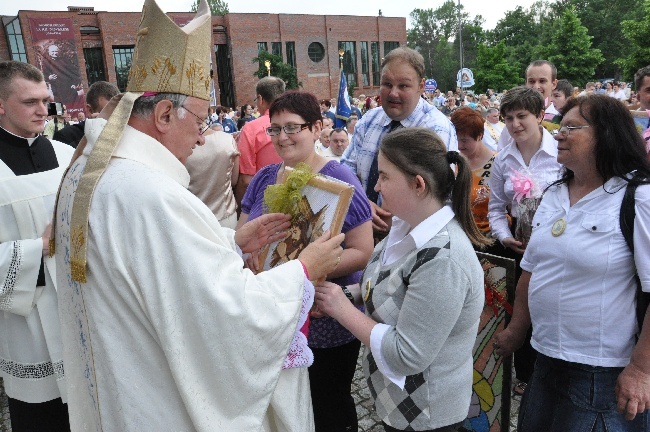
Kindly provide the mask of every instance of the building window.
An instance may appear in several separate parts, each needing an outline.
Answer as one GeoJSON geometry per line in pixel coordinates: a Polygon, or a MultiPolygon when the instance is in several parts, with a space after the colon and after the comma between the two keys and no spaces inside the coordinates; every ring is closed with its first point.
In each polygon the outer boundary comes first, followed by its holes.
{"type": "Polygon", "coordinates": [[[286,48],[286,53],[287,59],[286,63],[295,68],[297,67],[296,64],[295,43],[296,42],[286,42],[285,46],[286,48]]]}
{"type": "Polygon", "coordinates": [[[318,62],[322,61],[325,55],[325,50],[322,44],[318,42],[312,42],[308,47],[308,55],[310,59],[314,62],[318,63],[318,62]]]}
{"type": "Polygon", "coordinates": [[[85,35],[100,34],[100,30],[98,27],[94,26],[81,26],[80,29],[80,34],[85,35]]]}
{"type": "Polygon", "coordinates": [[[5,28],[6,29],[7,39],[9,43],[10,52],[12,60],[23,62],[27,63],[27,59],[25,47],[19,20],[17,17],[9,23],[5,28]]]}
{"type": "Polygon", "coordinates": [[[339,41],[338,45],[340,50],[344,50],[343,59],[343,68],[346,74],[346,78],[349,86],[358,85],[356,77],[357,70],[356,47],[356,43],[352,41],[339,41]]]}
{"type": "Polygon", "coordinates": [[[126,91],[126,87],[128,82],[128,75],[131,64],[131,60],[135,46],[113,46],[113,53],[115,64],[115,68],[117,79],[117,85],[120,91],[122,92],[126,91]]]}
{"type": "Polygon", "coordinates": [[[280,42],[272,42],[271,45],[271,54],[279,56],[281,59],[282,57],[282,43],[280,42]]]}
{"type": "Polygon", "coordinates": [[[368,50],[368,43],[369,42],[365,41],[361,43],[361,57],[362,69],[361,73],[362,83],[363,86],[370,86],[369,77],[369,73],[368,50]]]}
{"type": "Polygon", "coordinates": [[[264,52],[268,53],[268,46],[266,42],[257,42],[259,64],[260,69],[264,67],[264,62],[260,55],[264,52]]]}
{"type": "Polygon", "coordinates": [[[385,41],[384,44],[384,57],[391,51],[394,49],[399,47],[399,42],[389,41],[385,41]]]}
{"type": "Polygon", "coordinates": [[[214,83],[217,88],[214,90],[219,92],[219,104],[225,106],[235,106],[235,96],[233,82],[231,55],[227,44],[217,44],[215,47],[216,69],[218,77],[218,81],[214,83]]]}
{"type": "Polygon", "coordinates": [[[371,54],[372,76],[372,81],[374,86],[380,86],[380,72],[379,49],[379,42],[371,42],[371,54]]]}
{"type": "Polygon", "coordinates": [[[102,48],[85,48],[83,49],[86,68],[87,78],[89,86],[98,81],[106,81],[103,57],[102,48]]]}

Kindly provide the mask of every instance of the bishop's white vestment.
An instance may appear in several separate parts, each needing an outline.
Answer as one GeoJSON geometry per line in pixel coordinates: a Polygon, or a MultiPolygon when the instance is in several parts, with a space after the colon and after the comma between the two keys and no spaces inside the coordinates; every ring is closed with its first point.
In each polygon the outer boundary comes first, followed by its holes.
{"type": "Polygon", "coordinates": [[[56,257],[59,268],[59,294],[72,431],[256,431],[264,430],[304,432],[314,430],[307,369],[281,369],[296,330],[305,290],[305,276],[298,260],[256,275],[244,268],[234,242],[234,231],[221,227],[211,211],[187,189],[189,176],[184,166],[158,141],[128,126],[95,190],[90,209],[87,257],[87,283],[73,282],[70,272],[70,217],[78,180],[104,120],[86,121],[87,148],[65,176],[58,203],[56,233],[56,257]],[[294,409],[289,419],[277,416],[274,411],[275,403],[288,405],[294,409]]]}

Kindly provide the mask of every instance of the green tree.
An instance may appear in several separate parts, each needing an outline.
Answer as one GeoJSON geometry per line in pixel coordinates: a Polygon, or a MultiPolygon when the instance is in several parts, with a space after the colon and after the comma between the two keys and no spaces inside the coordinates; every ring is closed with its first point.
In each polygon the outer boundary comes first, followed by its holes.
{"type": "MultiPolygon", "coordinates": [[[[229,13],[229,7],[226,0],[206,0],[210,8],[212,15],[219,16],[225,15],[229,13]]],[[[201,0],[195,0],[195,1],[191,8],[191,12],[196,12],[201,0]]]]}
{"type": "Polygon", "coordinates": [[[646,0],[643,5],[645,10],[640,19],[634,20],[627,20],[622,22],[622,30],[625,40],[629,47],[628,53],[621,58],[615,61],[622,68],[625,79],[632,79],[635,72],[640,68],[650,64],[650,45],[648,42],[650,35],[650,0],[646,0]]]}
{"type": "MultiPolygon", "coordinates": [[[[552,4],[544,0],[539,0],[531,5],[529,12],[533,16],[537,26],[538,31],[537,36],[537,47],[541,47],[549,45],[552,41],[552,39],[563,12],[567,8],[554,8],[552,4]]],[[[534,60],[544,58],[534,54],[534,60]]],[[[534,53],[536,50],[534,47],[533,49],[534,53]]]]}
{"type": "Polygon", "coordinates": [[[457,55],[454,55],[452,44],[445,40],[440,40],[436,47],[436,54],[434,66],[432,72],[429,76],[436,79],[438,87],[442,91],[454,90],[456,86],[456,75],[459,68],[459,63],[457,59],[457,55]]]}
{"type": "Polygon", "coordinates": [[[498,91],[511,88],[524,82],[520,71],[520,65],[516,63],[511,63],[506,57],[507,48],[503,40],[491,47],[484,44],[478,45],[478,54],[474,71],[475,86],[474,87],[476,93],[485,93],[489,87],[498,91]]]}
{"type": "MultiPolygon", "coordinates": [[[[634,47],[623,35],[623,27],[620,23],[627,20],[636,21],[647,17],[647,13],[644,9],[644,0],[617,0],[613,2],[609,0],[557,0],[553,7],[559,10],[564,10],[570,6],[574,6],[581,21],[593,38],[592,43],[594,47],[600,49],[605,59],[596,67],[595,76],[601,78],[618,78],[621,72],[621,63],[616,60],[629,56],[634,47]]],[[[646,40],[649,34],[646,33],[646,40]]]]}
{"type": "MultiPolygon", "coordinates": [[[[486,41],[486,34],[483,28],[484,20],[481,15],[477,15],[471,22],[463,23],[462,30],[463,58],[463,66],[469,68],[475,68],[478,54],[479,45],[486,41]]],[[[456,37],[453,44],[454,59],[457,59],[458,70],[460,66],[460,56],[459,38],[456,37]]]]}
{"type": "Polygon", "coordinates": [[[261,51],[258,56],[252,59],[252,62],[259,64],[259,69],[253,74],[260,79],[268,75],[268,71],[265,65],[265,61],[268,60],[271,62],[270,75],[280,78],[285,82],[287,89],[295,89],[302,87],[302,83],[298,81],[296,68],[283,62],[281,57],[277,55],[274,55],[266,51],[261,51]]]}
{"type": "Polygon", "coordinates": [[[488,32],[486,39],[492,47],[500,41],[505,41],[505,55],[509,63],[519,65],[519,76],[524,77],[525,69],[531,61],[538,59],[537,48],[550,42],[550,29],[555,18],[553,10],[546,1],[538,1],[526,9],[520,6],[511,11],[506,12],[505,16],[499,21],[493,30],[488,32]]]}
{"type": "Polygon", "coordinates": [[[412,48],[417,50],[423,55],[425,64],[425,75],[431,77],[434,69],[434,60],[437,56],[437,45],[441,38],[440,32],[436,24],[432,9],[420,9],[416,8],[410,13],[412,27],[407,32],[407,45],[412,48]]]}
{"type": "Polygon", "coordinates": [[[552,62],[558,68],[558,76],[568,80],[575,85],[583,85],[594,77],[596,66],[605,59],[600,50],[592,47],[592,38],[588,33],[587,28],[582,25],[574,7],[570,6],[562,13],[560,18],[556,23],[552,32],[551,41],[549,45],[538,46],[536,52],[540,58],[544,58],[552,62]]]}
{"type": "Polygon", "coordinates": [[[504,40],[504,44],[509,47],[513,47],[528,42],[534,45],[538,39],[537,33],[539,32],[538,26],[532,14],[521,6],[517,6],[514,10],[506,12],[504,18],[500,19],[493,30],[489,32],[488,37],[495,44],[504,40]]]}
{"type": "MultiPolygon", "coordinates": [[[[457,3],[452,0],[446,0],[438,9],[415,9],[410,13],[411,28],[407,33],[408,46],[419,51],[423,55],[425,62],[425,75],[436,79],[440,89],[455,89],[455,79],[456,73],[459,68],[459,54],[454,52],[453,42],[458,35],[459,13],[463,28],[476,24],[469,19],[469,14],[465,12],[462,4],[459,9],[457,3]]],[[[469,32],[470,36],[478,33],[473,29],[469,32]]],[[[464,42],[465,47],[469,46],[464,42]]],[[[480,22],[482,18],[478,17],[480,22]]]]}

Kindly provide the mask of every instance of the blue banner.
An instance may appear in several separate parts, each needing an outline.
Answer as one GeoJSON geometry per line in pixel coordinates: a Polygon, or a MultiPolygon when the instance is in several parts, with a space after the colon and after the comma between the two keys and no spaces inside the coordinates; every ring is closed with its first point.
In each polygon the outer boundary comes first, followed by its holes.
{"type": "Polygon", "coordinates": [[[347,81],[343,69],[341,69],[341,73],[339,91],[336,110],[336,116],[335,127],[337,128],[346,126],[347,119],[349,118],[351,112],[351,108],[349,100],[349,96],[347,86],[347,81]]]}

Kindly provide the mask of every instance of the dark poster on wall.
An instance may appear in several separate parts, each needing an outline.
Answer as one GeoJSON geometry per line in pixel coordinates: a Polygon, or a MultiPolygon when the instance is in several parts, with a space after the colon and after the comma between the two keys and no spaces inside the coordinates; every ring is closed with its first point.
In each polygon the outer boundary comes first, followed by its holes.
{"type": "Polygon", "coordinates": [[[46,82],[51,93],[52,101],[63,103],[67,108],[69,113],[73,115],[77,112],[83,111],[85,102],[83,85],[79,70],[79,63],[72,20],[68,18],[29,18],[33,44],[37,60],[37,65],[43,73],[46,82]]]}

